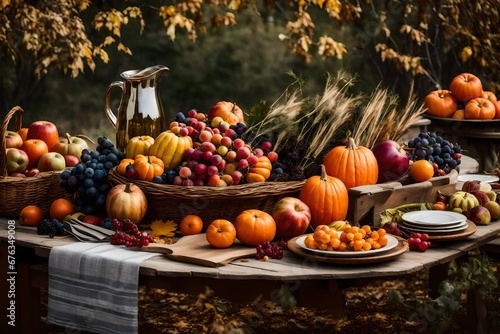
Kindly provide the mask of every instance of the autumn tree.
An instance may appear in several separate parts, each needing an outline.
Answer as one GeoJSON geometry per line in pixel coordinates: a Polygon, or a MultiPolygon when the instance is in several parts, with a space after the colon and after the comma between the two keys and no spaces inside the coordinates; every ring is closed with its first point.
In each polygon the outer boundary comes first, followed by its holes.
{"type": "Polygon", "coordinates": [[[283,33],[275,38],[289,45],[290,52],[307,64],[316,56],[326,61],[345,61],[350,70],[377,83],[381,81],[394,88],[415,80],[422,91],[438,87],[462,70],[478,74],[489,89],[499,93],[500,5],[498,0],[463,1],[459,0],[403,0],[399,1],[365,0],[310,0],[290,1],[268,0],[262,1],[240,0],[120,1],[98,1],[82,0],[48,1],[6,0],[0,2],[0,54],[2,64],[11,64],[1,83],[3,106],[8,107],[23,95],[29,95],[29,90],[20,83],[33,82],[43,77],[52,68],[75,78],[87,69],[95,71],[97,66],[112,61],[109,56],[110,47],[132,56],[135,52],[122,37],[122,30],[133,22],[137,35],[142,34],[146,25],[158,20],[163,25],[165,38],[175,43],[181,37],[196,43],[199,35],[209,33],[215,28],[237,26],[242,11],[251,10],[265,17],[272,16],[283,25],[283,33]],[[395,81],[394,72],[399,74],[395,81]]]}

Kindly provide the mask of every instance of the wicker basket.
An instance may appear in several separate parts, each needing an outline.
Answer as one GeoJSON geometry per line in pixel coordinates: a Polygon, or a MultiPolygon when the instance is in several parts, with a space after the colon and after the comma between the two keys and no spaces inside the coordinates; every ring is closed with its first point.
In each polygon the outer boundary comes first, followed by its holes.
{"type": "Polygon", "coordinates": [[[214,219],[226,219],[234,222],[235,218],[245,209],[258,209],[270,213],[275,203],[285,196],[298,196],[305,181],[277,182],[253,183],[223,187],[196,186],[188,187],[153,183],[148,181],[136,180],[132,181],[118,174],[115,167],[108,174],[108,182],[113,186],[130,182],[140,187],[146,195],[148,202],[148,210],[144,220],[149,222],[157,219],[172,220],[178,224],[185,215],[196,214],[202,218],[206,228],[214,219]]]}
{"type": "Polygon", "coordinates": [[[27,178],[11,177],[7,175],[6,156],[6,143],[4,139],[11,118],[16,115],[16,123],[15,131],[19,131],[22,126],[22,117],[23,109],[16,105],[5,117],[0,135],[1,140],[0,149],[0,216],[14,217],[18,217],[22,209],[28,205],[36,205],[41,208],[42,212],[47,215],[49,211],[51,203],[58,198],[66,198],[70,200],[73,198],[60,186],[60,171],[48,172],[43,172],[39,173],[35,176],[27,178]]]}

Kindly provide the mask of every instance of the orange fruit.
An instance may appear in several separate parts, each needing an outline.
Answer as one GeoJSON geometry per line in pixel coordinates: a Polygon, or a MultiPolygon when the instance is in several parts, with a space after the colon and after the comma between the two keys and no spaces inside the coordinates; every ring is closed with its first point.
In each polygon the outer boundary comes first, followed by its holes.
{"type": "Polygon", "coordinates": [[[432,165],[429,161],[425,160],[417,160],[410,165],[409,170],[409,174],[411,178],[415,181],[419,182],[423,182],[428,180],[432,178],[434,175],[434,169],[432,165]]]}
{"type": "Polygon", "coordinates": [[[18,132],[18,133],[21,137],[23,140],[23,142],[27,140],[27,136],[28,128],[21,128],[18,132]]]}
{"type": "Polygon", "coordinates": [[[198,234],[202,231],[203,227],[203,222],[201,218],[199,216],[195,215],[187,215],[182,219],[179,227],[183,235],[189,235],[198,234]]]}
{"type": "Polygon", "coordinates": [[[20,223],[21,225],[30,226],[34,226],[38,225],[41,221],[43,217],[43,214],[41,210],[38,206],[34,205],[28,205],[21,210],[20,217],[20,223]]]}
{"type": "Polygon", "coordinates": [[[66,216],[69,215],[73,214],[75,212],[74,205],[72,202],[66,199],[62,198],[57,198],[59,199],[54,200],[50,207],[49,214],[52,219],[56,219],[60,221],[63,221],[66,216]]]}

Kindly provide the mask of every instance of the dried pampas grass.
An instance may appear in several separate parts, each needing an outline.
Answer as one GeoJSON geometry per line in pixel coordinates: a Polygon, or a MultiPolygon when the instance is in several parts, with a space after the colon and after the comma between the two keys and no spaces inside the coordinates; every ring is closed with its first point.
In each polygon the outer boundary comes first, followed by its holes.
{"type": "Polygon", "coordinates": [[[251,108],[246,120],[249,127],[245,133],[245,139],[255,141],[270,140],[274,142],[275,150],[279,153],[281,149],[302,145],[306,145],[307,149],[300,162],[300,166],[321,162],[326,154],[341,141],[350,135],[354,138],[356,143],[371,149],[378,143],[387,139],[398,141],[416,120],[420,119],[425,110],[411,94],[407,104],[400,110],[398,105],[399,100],[386,89],[377,87],[369,97],[365,94],[349,95],[349,89],[355,82],[355,78],[341,71],[335,77],[328,73],[324,91],[316,96],[301,98],[303,82],[292,73],[289,73],[296,79],[270,107],[262,102],[251,108]]]}

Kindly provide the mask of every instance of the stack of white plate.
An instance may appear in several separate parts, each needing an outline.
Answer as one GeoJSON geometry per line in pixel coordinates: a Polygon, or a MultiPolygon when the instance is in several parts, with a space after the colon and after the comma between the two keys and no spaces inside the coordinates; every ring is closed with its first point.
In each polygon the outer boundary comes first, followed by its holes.
{"type": "Polygon", "coordinates": [[[449,234],[460,233],[468,228],[467,218],[462,214],[450,211],[430,210],[424,210],[422,211],[415,211],[406,213],[402,215],[402,224],[408,231],[413,232],[432,234],[434,235],[439,234],[449,234]]]}

